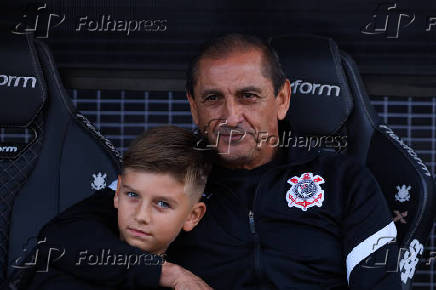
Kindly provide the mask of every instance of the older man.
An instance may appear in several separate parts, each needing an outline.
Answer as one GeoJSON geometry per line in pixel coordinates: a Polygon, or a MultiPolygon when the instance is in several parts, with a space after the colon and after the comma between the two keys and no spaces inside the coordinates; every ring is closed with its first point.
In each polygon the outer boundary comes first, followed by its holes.
{"type": "MultiPolygon", "coordinates": [[[[210,176],[205,195],[207,211],[203,221],[191,232],[182,233],[168,250],[168,260],[190,270],[216,289],[354,289],[400,289],[398,273],[382,267],[369,267],[366,263],[388,247],[397,234],[386,203],[374,179],[366,168],[362,168],[351,160],[334,154],[288,148],[279,149],[270,142],[279,134],[278,121],[285,118],[290,99],[290,84],[282,72],[277,55],[268,44],[255,37],[233,34],[210,41],[193,61],[188,72],[187,93],[193,119],[208,142],[206,149],[212,148],[218,152],[219,158],[210,176]]],[[[102,244],[92,246],[94,250],[105,248],[120,248],[118,238],[109,228],[109,221],[114,214],[110,201],[114,193],[109,190],[104,194],[88,199],[60,216],[55,223],[50,224],[41,232],[51,244],[56,244],[57,237],[74,230],[80,234],[62,246],[66,251],[66,255],[54,263],[61,269],[72,270],[66,266],[72,264],[82,246],[89,245],[85,240],[88,235],[98,235],[102,244]]],[[[204,285],[195,281],[196,277],[169,263],[162,266],[111,269],[110,275],[91,267],[73,269],[74,275],[83,275],[97,283],[124,285],[133,288],[162,285],[188,289],[202,289],[204,285]],[[140,276],[143,271],[157,272],[145,279],[140,276]]]]}

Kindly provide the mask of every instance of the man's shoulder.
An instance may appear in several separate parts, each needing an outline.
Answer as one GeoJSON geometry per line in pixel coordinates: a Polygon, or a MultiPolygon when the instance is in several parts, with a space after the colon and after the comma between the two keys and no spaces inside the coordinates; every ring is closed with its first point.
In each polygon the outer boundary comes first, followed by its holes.
{"type": "Polygon", "coordinates": [[[57,269],[55,266],[49,267],[47,272],[36,272],[32,279],[29,283],[29,285],[24,285],[23,289],[38,290],[36,289],[53,290],[63,289],[66,290],[74,290],[78,289],[83,290],[117,290],[117,287],[110,287],[103,285],[97,285],[97,284],[88,282],[85,280],[73,275],[57,269]]]}
{"type": "Polygon", "coordinates": [[[345,170],[357,170],[357,171],[365,169],[366,167],[357,157],[351,156],[334,152],[328,151],[320,151],[316,158],[313,160],[318,164],[323,167],[339,169],[343,168],[345,170]]]}
{"type": "Polygon", "coordinates": [[[114,207],[113,200],[115,192],[111,188],[107,188],[96,191],[90,196],[66,209],[46,224],[43,228],[41,232],[45,232],[48,228],[55,229],[70,223],[80,223],[81,226],[86,226],[94,221],[104,222],[112,228],[112,224],[116,222],[117,212],[114,207]]]}
{"type": "Polygon", "coordinates": [[[362,161],[354,157],[332,152],[324,152],[320,151],[314,159],[302,165],[298,170],[302,172],[311,172],[324,178],[324,179],[329,181],[328,183],[335,188],[337,195],[345,197],[355,192],[354,188],[357,186],[376,186],[377,182],[370,170],[362,161]]]}
{"type": "Polygon", "coordinates": [[[93,194],[95,196],[100,196],[113,197],[115,193],[115,190],[110,187],[106,187],[106,188],[100,190],[96,190],[93,194]]]}
{"type": "Polygon", "coordinates": [[[109,187],[103,188],[105,189],[95,191],[92,195],[66,209],[63,213],[73,212],[79,209],[93,208],[98,211],[99,208],[106,209],[113,209],[113,200],[115,193],[115,191],[109,187]]]}
{"type": "Polygon", "coordinates": [[[282,156],[286,156],[286,160],[281,166],[289,169],[293,171],[298,170],[308,170],[308,172],[317,172],[337,177],[344,176],[356,175],[363,170],[366,171],[367,169],[365,165],[362,161],[355,157],[333,151],[319,150],[321,149],[310,151],[300,149],[298,150],[294,149],[282,156]]]}

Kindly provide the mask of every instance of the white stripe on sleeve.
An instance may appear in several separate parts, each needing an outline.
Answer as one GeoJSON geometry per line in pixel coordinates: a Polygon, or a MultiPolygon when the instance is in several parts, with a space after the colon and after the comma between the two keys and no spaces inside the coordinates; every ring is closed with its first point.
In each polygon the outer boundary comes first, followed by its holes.
{"type": "Polygon", "coordinates": [[[372,235],[367,238],[356,246],[351,251],[347,256],[346,260],[347,274],[347,278],[348,284],[350,275],[354,267],[359,264],[362,260],[366,258],[377,250],[390,242],[396,238],[397,234],[396,226],[393,221],[372,235]]]}

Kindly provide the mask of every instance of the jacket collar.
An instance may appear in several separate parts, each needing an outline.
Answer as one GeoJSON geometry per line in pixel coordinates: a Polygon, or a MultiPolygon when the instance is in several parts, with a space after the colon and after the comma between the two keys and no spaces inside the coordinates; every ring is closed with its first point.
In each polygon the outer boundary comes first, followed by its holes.
{"type": "Polygon", "coordinates": [[[320,153],[320,150],[311,148],[310,151],[309,149],[304,147],[299,147],[291,146],[287,148],[279,148],[285,153],[281,155],[287,156],[286,157],[286,163],[288,166],[302,164],[309,162],[316,158],[320,153]]]}

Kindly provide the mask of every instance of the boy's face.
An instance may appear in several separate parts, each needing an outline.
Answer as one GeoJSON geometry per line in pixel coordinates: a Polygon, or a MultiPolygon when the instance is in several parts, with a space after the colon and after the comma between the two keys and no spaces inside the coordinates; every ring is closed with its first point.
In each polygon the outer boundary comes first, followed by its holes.
{"type": "Polygon", "coordinates": [[[118,223],[121,239],[133,246],[154,254],[160,254],[164,253],[169,245],[176,237],[182,228],[187,231],[192,230],[198,223],[204,214],[206,208],[204,203],[195,201],[185,192],[185,185],[177,180],[169,174],[151,173],[134,169],[126,168],[123,175],[118,177],[118,185],[114,200],[114,205],[118,210],[118,223]]]}

